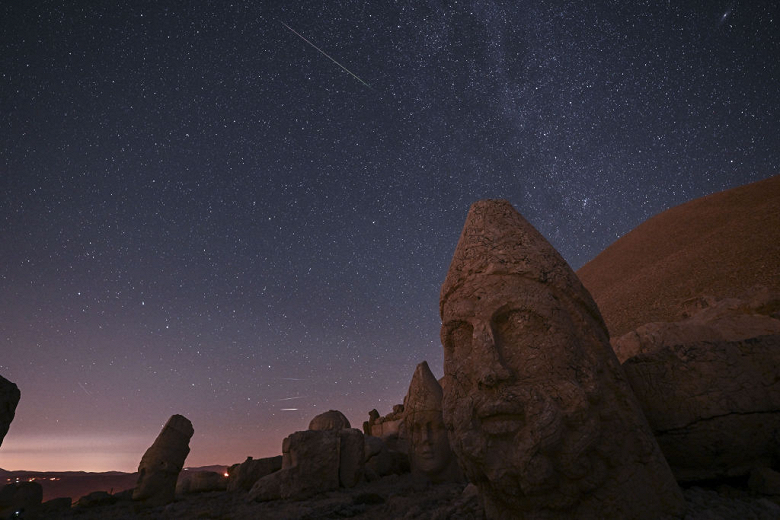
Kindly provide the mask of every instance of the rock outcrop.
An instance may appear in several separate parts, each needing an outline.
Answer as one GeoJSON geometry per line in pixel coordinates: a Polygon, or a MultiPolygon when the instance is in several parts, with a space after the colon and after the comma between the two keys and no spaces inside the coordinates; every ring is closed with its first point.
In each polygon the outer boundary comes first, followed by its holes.
{"type": "Polygon", "coordinates": [[[506,201],[479,201],[471,207],[441,292],[442,342],[444,346],[443,414],[452,446],[467,477],[479,488],[488,518],[647,518],[681,515],[685,510],[684,499],[611,348],[606,327],[592,298],[556,250],[506,201]]]}
{"type": "Polygon", "coordinates": [[[2,446],[2,442],[9,429],[11,423],[15,415],[16,408],[20,399],[21,394],[17,385],[0,376],[0,446],[2,446]]]}
{"type": "Polygon", "coordinates": [[[228,479],[227,490],[232,492],[249,491],[255,483],[261,478],[282,469],[282,455],[278,456],[258,459],[248,457],[245,462],[231,466],[228,471],[228,479]]]}
{"type": "Polygon", "coordinates": [[[780,334],[780,293],[774,292],[763,286],[757,286],[736,297],[728,298],[718,301],[713,297],[705,296],[687,301],[680,321],[671,322],[658,322],[646,324],[612,341],[612,346],[621,362],[637,354],[650,353],[665,347],[703,341],[735,341],[772,334],[780,334]]]}
{"type": "Polygon", "coordinates": [[[260,502],[282,498],[304,499],[323,492],[330,491],[343,487],[353,487],[362,479],[364,467],[364,442],[362,433],[355,428],[298,431],[284,439],[282,449],[282,469],[259,479],[250,490],[249,498],[260,502]]]}
{"type": "Polygon", "coordinates": [[[419,476],[423,476],[432,482],[458,482],[463,480],[457,461],[450,447],[448,436],[442,415],[442,388],[430,370],[427,362],[423,361],[415,369],[404,403],[404,428],[408,439],[410,464],[412,473],[419,476]]]}
{"type": "Polygon", "coordinates": [[[748,475],[754,467],[773,466],[780,458],[780,334],[739,341],[698,342],[668,346],[630,358],[623,366],[628,379],[654,431],[660,445],[678,481],[692,481],[748,475]]]}
{"type": "Polygon", "coordinates": [[[346,417],[342,412],[335,410],[330,410],[314,417],[310,422],[308,429],[311,430],[339,430],[351,427],[350,423],[346,417]]]}
{"type": "Polygon", "coordinates": [[[166,423],[151,447],[144,454],[139,465],[139,478],[133,494],[133,500],[141,502],[145,505],[156,506],[168,504],[174,500],[177,480],[189,452],[189,442],[194,432],[191,422],[182,415],[173,415],[166,423]]]}

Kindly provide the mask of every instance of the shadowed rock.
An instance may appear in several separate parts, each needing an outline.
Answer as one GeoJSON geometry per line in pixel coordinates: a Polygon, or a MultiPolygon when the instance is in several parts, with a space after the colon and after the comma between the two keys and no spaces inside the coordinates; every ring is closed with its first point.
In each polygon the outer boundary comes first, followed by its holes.
{"type": "Polygon", "coordinates": [[[231,466],[228,472],[229,473],[227,490],[232,492],[237,491],[249,491],[257,480],[263,477],[279,470],[282,468],[282,456],[255,459],[249,456],[245,462],[231,466]]]}
{"type": "Polygon", "coordinates": [[[409,445],[409,455],[412,473],[423,476],[435,483],[444,482],[457,482],[463,479],[450,446],[442,415],[442,388],[431,372],[428,363],[424,361],[417,366],[411,381],[404,404],[404,425],[409,445]]]}
{"type": "Polygon", "coordinates": [[[717,478],[749,475],[754,467],[771,466],[780,460],[780,380],[778,373],[780,362],[780,335],[771,335],[741,341],[697,342],[665,347],[630,358],[622,366],[655,434],[660,446],[678,481],[693,481],[717,478]]]}
{"type": "Polygon", "coordinates": [[[176,490],[176,495],[180,495],[206,492],[217,491],[223,491],[227,489],[227,478],[222,474],[210,471],[183,471],[180,475],[177,481],[176,490]]]}
{"type": "Polygon", "coordinates": [[[15,415],[16,408],[20,399],[20,391],[17,385],[0,376],[0,446],[9,429],[11,423],[15,415]]]}
{"type": "Polygon", "coordinates": [[[18,482],[5,485],[0,490],[0,518],[8,518],[17,511],[22,510],[28,512],[38,510],[42,504],[43,492],[42,486],[36,482],[18,482]]]}
{"type": "Polygon", "coordinates": [[[506,201],[479,201],[471,207],[441,293],[442,341],[444,348],[443,414],[452,446],[467,477],[479,488],[488,518],[657,518],[667,515],[680,515],[686,509],[683,497],[611,349],[606,328],[595,303],[558,252],[506,201]]]}
{"type": "Polygon", "coordinates": [[[157,506],[167,504],[174,500],[177,480],[189,452],[189,441],[194,432],[191,422],[182,415],[172,415],[150,448],[145,452],[139,465],[139,478],[133,494],[133,500],[140,501],[149,506],[157,506]]]}

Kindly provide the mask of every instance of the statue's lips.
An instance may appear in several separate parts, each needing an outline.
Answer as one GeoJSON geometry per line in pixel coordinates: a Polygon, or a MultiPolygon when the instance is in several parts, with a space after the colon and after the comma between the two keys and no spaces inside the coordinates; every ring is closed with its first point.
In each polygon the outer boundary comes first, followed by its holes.
{"type": "Polygon", "coordinates": [[[477,416],[480,422],[482,431],[490,435],[502,435],[513,434],[520,430],[523,426],[525,421],[525,417],[517,403],[495,403],[481,407],[478,411],[477,416]]]}

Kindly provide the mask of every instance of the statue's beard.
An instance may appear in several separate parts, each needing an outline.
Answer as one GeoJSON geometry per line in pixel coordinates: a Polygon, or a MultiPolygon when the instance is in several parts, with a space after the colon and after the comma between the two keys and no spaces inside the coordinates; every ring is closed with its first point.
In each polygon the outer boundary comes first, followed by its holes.
{"type": "Polygon", "coordinates": [[[445,395],[445,411],[451,411],[448,423],[453,427],[453,447],[468,478],[479,486],[486,498],[498,500],[521,510],[534,507],[564,509],[576,503],[581,492],[595,488],[604,480],[604,464],[590,452],[600,438],[600,424],[588,397],[594,395],[569,381],[560,381],[532,386],[518,386],[504,388],[493,394],[479,392],[457,402],[448,402],[445,395]]]}

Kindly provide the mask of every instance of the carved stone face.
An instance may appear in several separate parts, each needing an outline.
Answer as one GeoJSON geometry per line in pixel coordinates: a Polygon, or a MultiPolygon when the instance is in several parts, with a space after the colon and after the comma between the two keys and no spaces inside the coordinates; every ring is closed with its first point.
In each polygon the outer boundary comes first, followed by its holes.
{"type": "Polygon", "coordinates": [[[437,411],[424,411],[414,413],[406,422],[410,440],[410,454],[412,467],[427,476],[434,477],[447,468],[453,460],[453,456],[441,412],[437,411]]]}
{"type": "Polygon", "coordinates": [[[585,337],[569,302],[556,296],[543,284],[515,275],[479,275],[450,294],[442,309],[442,337],[446,386],[443,404],[445,422],[452,431],[453,446],[469,479],[515,507],[522,505],[526,497],[538,497],[545,507],[568,507],[567,501],[576,501],[586,474],[591,473],[597,486],[600,473],[586,454],[599,437],[598,416],[588,411],[597,394],[593,376],[598,364],[587,344],[598,339],[585,337]],[[581,481],[565,493],[560,493],[561,487],[567,487],[567,478],[581,481]],[[547,504],[542,496],[556,490],[551,499],[561,503],[547,504]]]}

